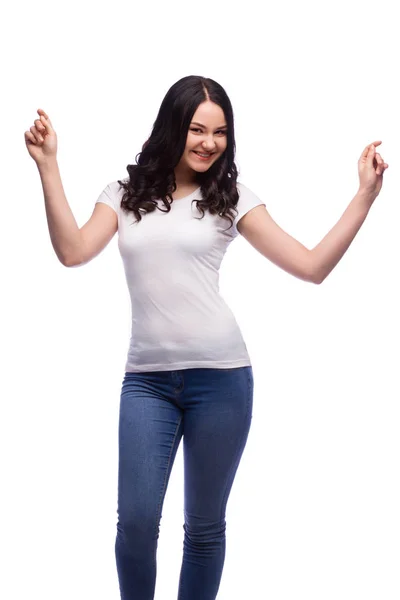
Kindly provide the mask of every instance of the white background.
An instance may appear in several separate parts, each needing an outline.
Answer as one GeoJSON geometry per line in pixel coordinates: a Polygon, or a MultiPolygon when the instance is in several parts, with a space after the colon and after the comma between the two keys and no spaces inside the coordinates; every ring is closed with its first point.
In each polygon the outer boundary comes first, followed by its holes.
{"type": "MultiPolygon", "coordinates": [[[[123,177],[150,131],[164,94],[174,82],[189,73],[211,77],[226,87],[235,111],[240,180],[266,201],[269,212],[285,230],[312,249],[339,218],[358,189],[357,161],[366,144],[382,139],[381,153],[389,166],[381,193],[346,255],[320,287],[297,280],[268,262],[239,236],[230,247],[221,268],[221,292],[236,315],[253,362],[255,384],[252,428],[227,508],[227,554],[218,600],[398,600],[400,596],[399,377],[399,145],[398,28],[394,2],[384,1],[235,3],[223,2],[116,2],[17,2],[2,15],[1,234],[2,305],[1,312],[2,375],[0,379],[1,531],[0,596],[5,599],[76,600],[117,600],[119,596],[114,554],[117,514],[117,433],[119,396],[130,333],[130,304],[116,237],[94,261],[81,268],[66,269],[58,262],[49,238],[39,174],[25,147],[24,133],[33,123],[39,107],[47,111],[58,134],[60,170],[68,200],[80,227],[90,218],[96,198],[108,183],[123,177]]],[[[161,522],[156,600],[176,599],[183,541],[183,472],[181,444],[169,484],[161,522]]]]}

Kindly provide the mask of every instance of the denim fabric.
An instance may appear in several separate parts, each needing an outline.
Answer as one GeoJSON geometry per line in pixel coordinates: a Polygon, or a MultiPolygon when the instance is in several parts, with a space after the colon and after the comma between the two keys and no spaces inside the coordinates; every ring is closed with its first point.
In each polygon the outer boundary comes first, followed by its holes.
{"type": "Polygon", "coordinates": [[[225,369],[199,368],[172,371],[126,372],[122,383],[119,424],[118,513],[117,533],[115,549],[121,600],[153,600],[155,590],[157,545],[163,503],[171,471],[178,447],[183,436],[184,476],[184,511],[183,558],[179,583],[178,600],[215,600],[220,584],[225,556],[226,506],[237,469],[247,440],[252,417],[253,395],[253,374],[251,366],[225,369]]]}

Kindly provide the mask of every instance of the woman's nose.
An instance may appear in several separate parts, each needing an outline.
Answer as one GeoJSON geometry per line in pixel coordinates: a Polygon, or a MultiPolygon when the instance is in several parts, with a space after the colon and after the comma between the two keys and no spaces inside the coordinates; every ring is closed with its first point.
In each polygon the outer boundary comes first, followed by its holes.
{"type": "Polygon", "coordinates": [[[213,150],[215,147],[215,141],[213,137],[210,137],[203,141],[203,144],[202,144],[205,149],[209,151],[213,150]]]}

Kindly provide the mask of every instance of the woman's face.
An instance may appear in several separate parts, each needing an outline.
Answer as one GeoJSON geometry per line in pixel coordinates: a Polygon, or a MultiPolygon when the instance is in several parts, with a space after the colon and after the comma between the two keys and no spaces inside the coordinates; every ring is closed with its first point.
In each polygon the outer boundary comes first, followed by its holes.
{"type": "Polygon", "coordinates": [[[227,126],[224,112],[220,106],[208,100],[200,104],[193,117],[189,129],[185,149],[178,166],[180,170],[185,170],[189,169],[199,173],[206,172],[221,156],[226,149],[227,145],[227,126]]]}

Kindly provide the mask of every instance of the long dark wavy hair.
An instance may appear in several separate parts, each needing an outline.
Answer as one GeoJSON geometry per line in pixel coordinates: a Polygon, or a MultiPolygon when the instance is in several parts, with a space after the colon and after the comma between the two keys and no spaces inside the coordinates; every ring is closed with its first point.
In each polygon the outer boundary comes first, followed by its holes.
{"type": "Polygon", "coordinates": [[[176,189],[174,169],[178,164],[185,149],[189,127],[194,114],[201,103],[209,99],[222,108],[227,124],[227,147],[223,154],[206,172],[198,173],[197,180],[201,189],[202,199],[194,199],[203,218],[206,210],[229,220],[232,226],[238,200],[237,179],[238,171],[234,161],[236,147],[235,142],[233,109],[229,98],[222,86],[212,79],[196,76],[188,76],[181,79],[170,88],[163,100],[150,136],[143,146],[142,150],[135,158],[137,164],[127,166],[129,178],[117,181],[124,190],[121,202],[121,209],[133,212],[138,222],[143,218],[139,211],[152,212],[157,208],[163,212],[170,212],[172,200],[172,194],[176,189]],[[158,198],[162,200],[166,210],[159,207],[157,203],[158,198]]]}

